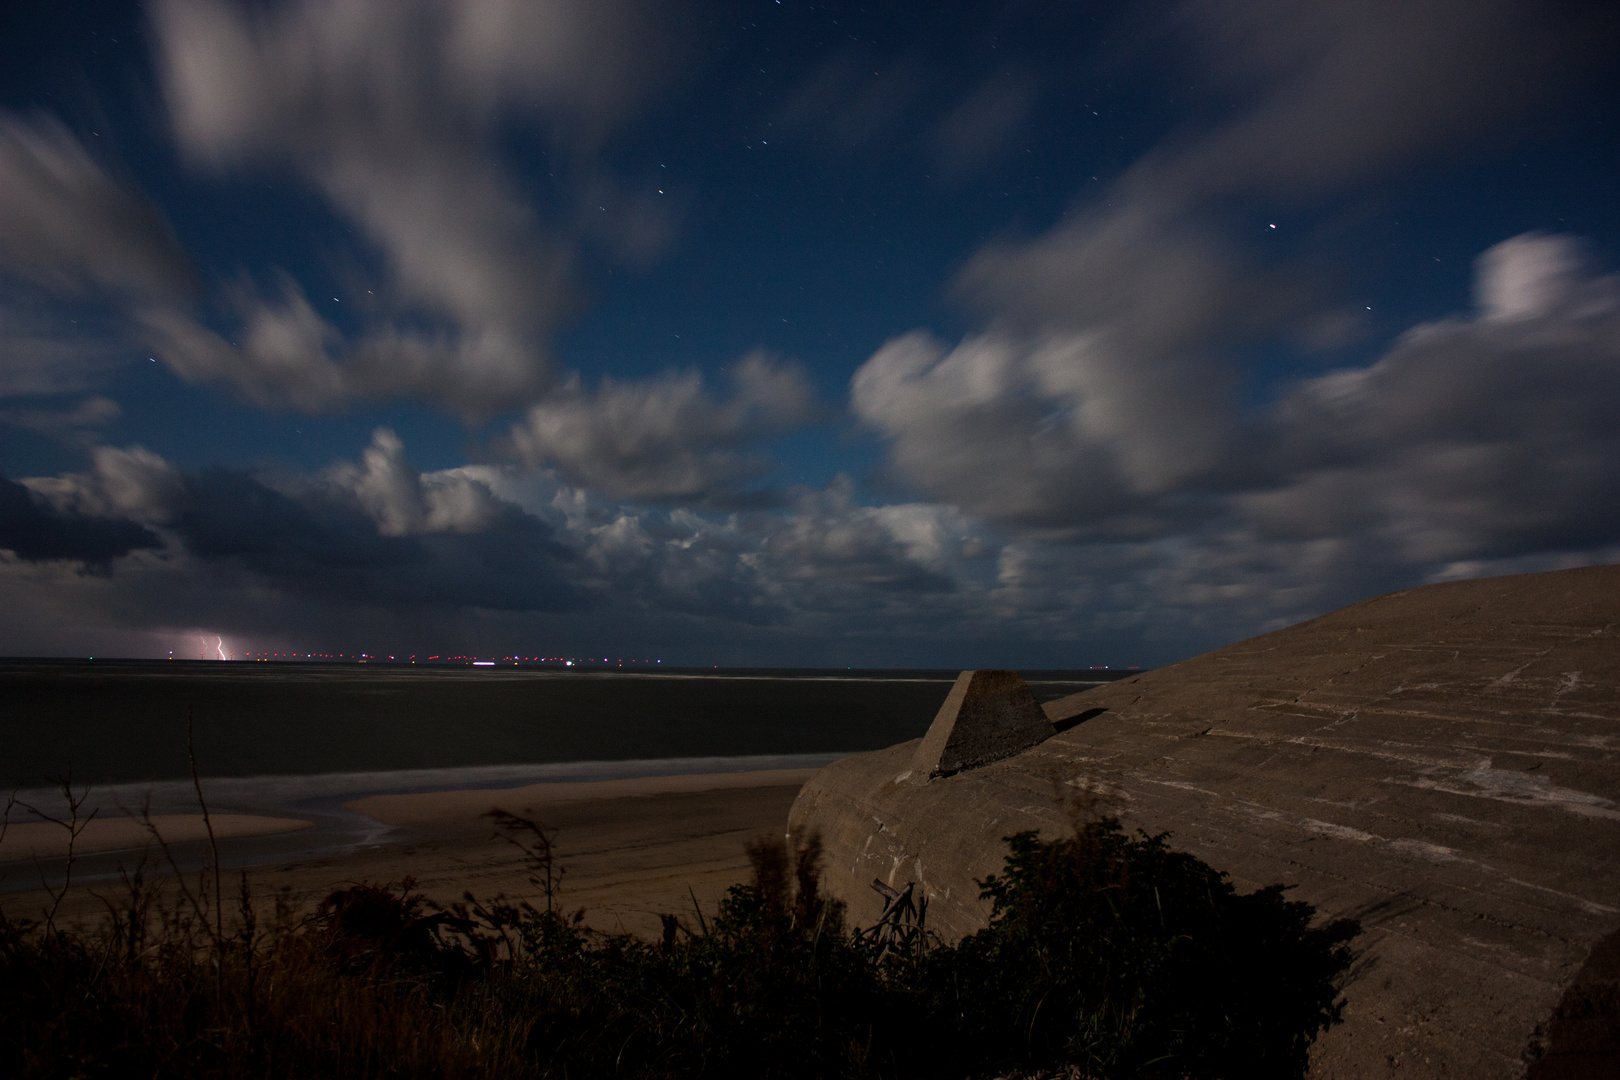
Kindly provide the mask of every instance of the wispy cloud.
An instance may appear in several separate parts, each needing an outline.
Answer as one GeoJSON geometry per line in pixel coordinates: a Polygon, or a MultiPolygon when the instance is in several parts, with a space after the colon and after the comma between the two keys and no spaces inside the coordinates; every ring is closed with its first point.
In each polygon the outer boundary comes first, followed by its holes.
{"type": "Polygon", "coordinates": [[[162,213],[126,183],[112,177],[65,127],[50,118],[26,119],[0,112],[0,271],[15,275],[55,293],[81,297],[96,290],[144,300],[170,301],[187,297],[196,287],[193,268],[162,213]]]}
{"type": "Polygon", "coordinates": [[[23,117],[0,111],[0,397],[58,394],[95,387],[127,355],[126,332],[121,313],[131,307],[180,304],[194,294],[199,284],[192,265],[163,214],[125,179],[116,176],[92,156],[72,133],[51,117],[23,117]]]}
{"type": "Polygon", "coordinates": [[[1475,312],[1412,328],[1371,367],[1339,371],[1302,382],[1281,403],[1277,418],[1288,479],[1274,488],[1247,493],[1235,502],[1243,516],[1270,535],[1380,537],[1404,561],[1424,565],[1581,549],[1620,540],[1620,482],[1612,463],[1620,459],[1620,421],[1611,405],[1620,398],[1620,277],[1586,270],[1583,247],[1572,238],[1529,234],[1498,244],[1478,260],[1475,312]]]}
{"type": "MultiPolygon", "coordinates": [[[[576,220],[577,205],[540,207],[516,180],[496,147],[500,125],[521,110],[522,123],[549,131],[567,183],[598,187],[590,154],[598,139],[633,110],[662,67],[670,39],[654,36],[654,11],[626,0],[609,4],[350,0],[342,4],[290,3],[262,13],[225,0],[167,0],[152,9],[163,80],[179,142],[192,159],[220,169],[291,166],[364,233],[383,256],[392,296],[440,326],[430,335],[395,325],[380,326],[350,350],[358,367],[325,395],[411,393],[443,401],[460,412],[487,413],[537,396],[550,383],[545,338],[575,303],[571,272],[580,235],[599,226],[595,213],[576,220]]],[[[262,392],[263,357],[248,351],[237,364],[250,393],[262,392]]],[[[170,338],[198,337],[168,318],[163,328],[170,338]]],[[[225,367],[229,356],[215,348],[210,370],[225,367]]],[[[299,342],[306,356],[321,356],[313,341],[299,342]]],[[[634,221],[641,246],[649,222],[634,221]]]]}
{"type": "MultiPolygon", "coordinates": [[[[1436,306],[1391,339],[1297,253],[1282,256],[1244,232],[1274,214],[1315,222],[1433,156],[1468,154],[1552,99],[1615,39],[1595,5],[1200,0],[1131,16],[1154,56],[1114,55],[1198,99],[1142,153],[1088,183],[1044,232],[1005,235],[959,261],[948,291],[974,323],[951,340],[902,322],[849,381],[849,413],[883,458],[873,477],[789,489],[772,473],[772,442],[832,415],[798,365],[754,352],[723,376],[689,366],[635,379],[567,369],[550,348],[577,303],[582,252],[643,261],[669,241],[674,220],[605,164],[680,52],[654,6],[508,0],[162,1],[151,12],[171,130],[196,176],[291,173],[359,237],[351,258],[378,298],[361,312],[328,306],[294,275],[254,267],[202,309],[175,234],[134,184],[51,120],[0,117],[0,394],[90,392],[133,340],[187,381],[225,386],[256,407],[324,413],[410,396],[474,421],[501,417],[483,463],[426,472],[414,465],[397,415],[342,461],[303,472],[182,467],[138,446],[100,446],[101,398],[7,408],[0,421],[32,430],[75,430],[89,446],[83,470],[1,483],[0,590],[24,621],[71,641],[78,626],[251,625],[279,633],[489,636],[516,631],[710,643],[730,658],[954,662],[1061,662],[1100,642],[1137,659],[1163,659],[1415,581],[1619,558],[1620,283],[1577,238],[1528,233],[1479,252],[1472,307],[1438,319],[1436,306]],[[1363,352],[1317,353],[1306,377],[1280,378],[1276,354],[1334,347],[1355,337],[1363,352]],[[536,140],[514,161],[512,130],[536,140]]],[[[805,149],[914,157],[913,167],[989,172],[1074,93],[1074,57],[1094,31],[1069,25],[1048,57],[1045,38],[1002,54],[981,34],[955,58],[939,42],[837,42],[775,87],[787,100],[758,113],[805,149]]]]}

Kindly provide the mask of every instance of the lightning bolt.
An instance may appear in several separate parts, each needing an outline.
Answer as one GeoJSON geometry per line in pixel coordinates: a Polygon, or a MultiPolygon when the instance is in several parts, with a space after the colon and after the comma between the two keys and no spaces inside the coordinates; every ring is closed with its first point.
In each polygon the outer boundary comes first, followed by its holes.
{"type": "Polygon", "coordinates": [[[228,659],[222,648],[222,637],[216,636],[216,650],[220,660],[226,660],[228,659]]]}

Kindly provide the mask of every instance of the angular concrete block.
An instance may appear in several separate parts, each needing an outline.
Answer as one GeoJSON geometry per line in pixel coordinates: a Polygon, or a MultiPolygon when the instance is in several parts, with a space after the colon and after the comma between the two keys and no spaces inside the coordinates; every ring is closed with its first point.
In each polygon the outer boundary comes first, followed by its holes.
{"type": "Polygon", "coordinates": [[[919,781],[944,776],[1006,758],[1044,741],[1056,732],[1019,672],[1002,670],[963,670],[934,719],[917,752],[911,773],[919,781]]]}

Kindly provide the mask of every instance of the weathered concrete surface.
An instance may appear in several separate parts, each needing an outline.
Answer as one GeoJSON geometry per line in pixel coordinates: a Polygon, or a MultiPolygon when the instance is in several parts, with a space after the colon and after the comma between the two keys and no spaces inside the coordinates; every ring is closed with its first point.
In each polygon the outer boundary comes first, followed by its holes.
{"type": "Polygon", "coordinates": [[[1018,671],[970,670],[961,673],[922,740],[912,763],[913,781],[919,783],[1000,760],[1027,749],[1054,735],[1055,729],[1018,671]]]}
{"type": "Polygon", "coordinates": [[[1287,881],[1325,917],[1359,917],[1365,929],[1345,992],[1345,1018],[1312,1051],[1316,1077],[1520,1077],[1535,1062],[1534,1076],[1618,1076],[1616,982],[1620,901],[1620,566],[1429,586],[1372,600],[1300,625],[1046,705],[1057,724],[1106,709],[1015,757],[919,785],[907,779],[917,742],[846,759],[816,773],[795,802],[790,822],[821,831],[828,856],[828,886],[849,901],[856,921],[878,910],[869,882],[915,880],[930,899],[929,923],[950,936],[972,931],[987,917],[974,881],[1001,867],[1004,836],[1021,829],[1064,830],[1063,800],[1088,792],[1131,827],[1171,832],[1173,843],[1229,873],[1240,889],[1287,881]]]}

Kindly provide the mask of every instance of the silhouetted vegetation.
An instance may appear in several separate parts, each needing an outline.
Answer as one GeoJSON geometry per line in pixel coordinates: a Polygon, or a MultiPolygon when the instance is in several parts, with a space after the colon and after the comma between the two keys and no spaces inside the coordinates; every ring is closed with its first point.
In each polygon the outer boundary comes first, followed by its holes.
{"type": "Polygon", "coordinates": [[[1113,820],[1082,824],[1070,838],[1045,843],[1029,832],[1012,836],[1005,871],[981,883],[994,908],[989,928],[922,957],[915,980],[927,999],[926,1012],[950,1039],[954,1058],[984,1069],[1049,1067],[1069,1063],[1094,1076],[1287,1078],[1302,1076],[1315,1034],[1338,1019],[1334,980],[1349,964],[1348,942],[1360,929],[1348,919],[1311,929],[1312,907],[1284,899],[1282,885],[1240,896],[1220,874],[1191,855],[1169,850],[1164,836],[1127,838],[1113,820]]]}
{"type": "Polygon", "coordinates": [[[1240,897],[1218,872],[1155,837],[1128,837],[1110,819],[1078,824],[1073,836],[1048,843],[1027,832],[1013,837],[1004,872],[981,883],[995,910],[988,928],[951,946],[931,938],[914,906],[873,932],[848,932],[842,905],[821,895],[815,837],[752,844],[752,881],[732,887],[717,911],[665,915],[662,941],[597,933],[561,910],[552,834],[538,822],[500,814],[496,824],[526,852],[539,903],[471,897],[441,910],[406,883],[345,887],[302,914],[284,894],[262,904],[242,879],[239,894],[222,907],[216,878],[131,879],[96,929],[0,917],[0,1060],[15,1077],[959,1077],[1049,1073],[1080,1077],[1299,1077],[1311,1039],[1336,1019],[1334,980],[1346,969],[1352,922],[1311,929],[1311,909],[1273,888],[1240,897]]]}

